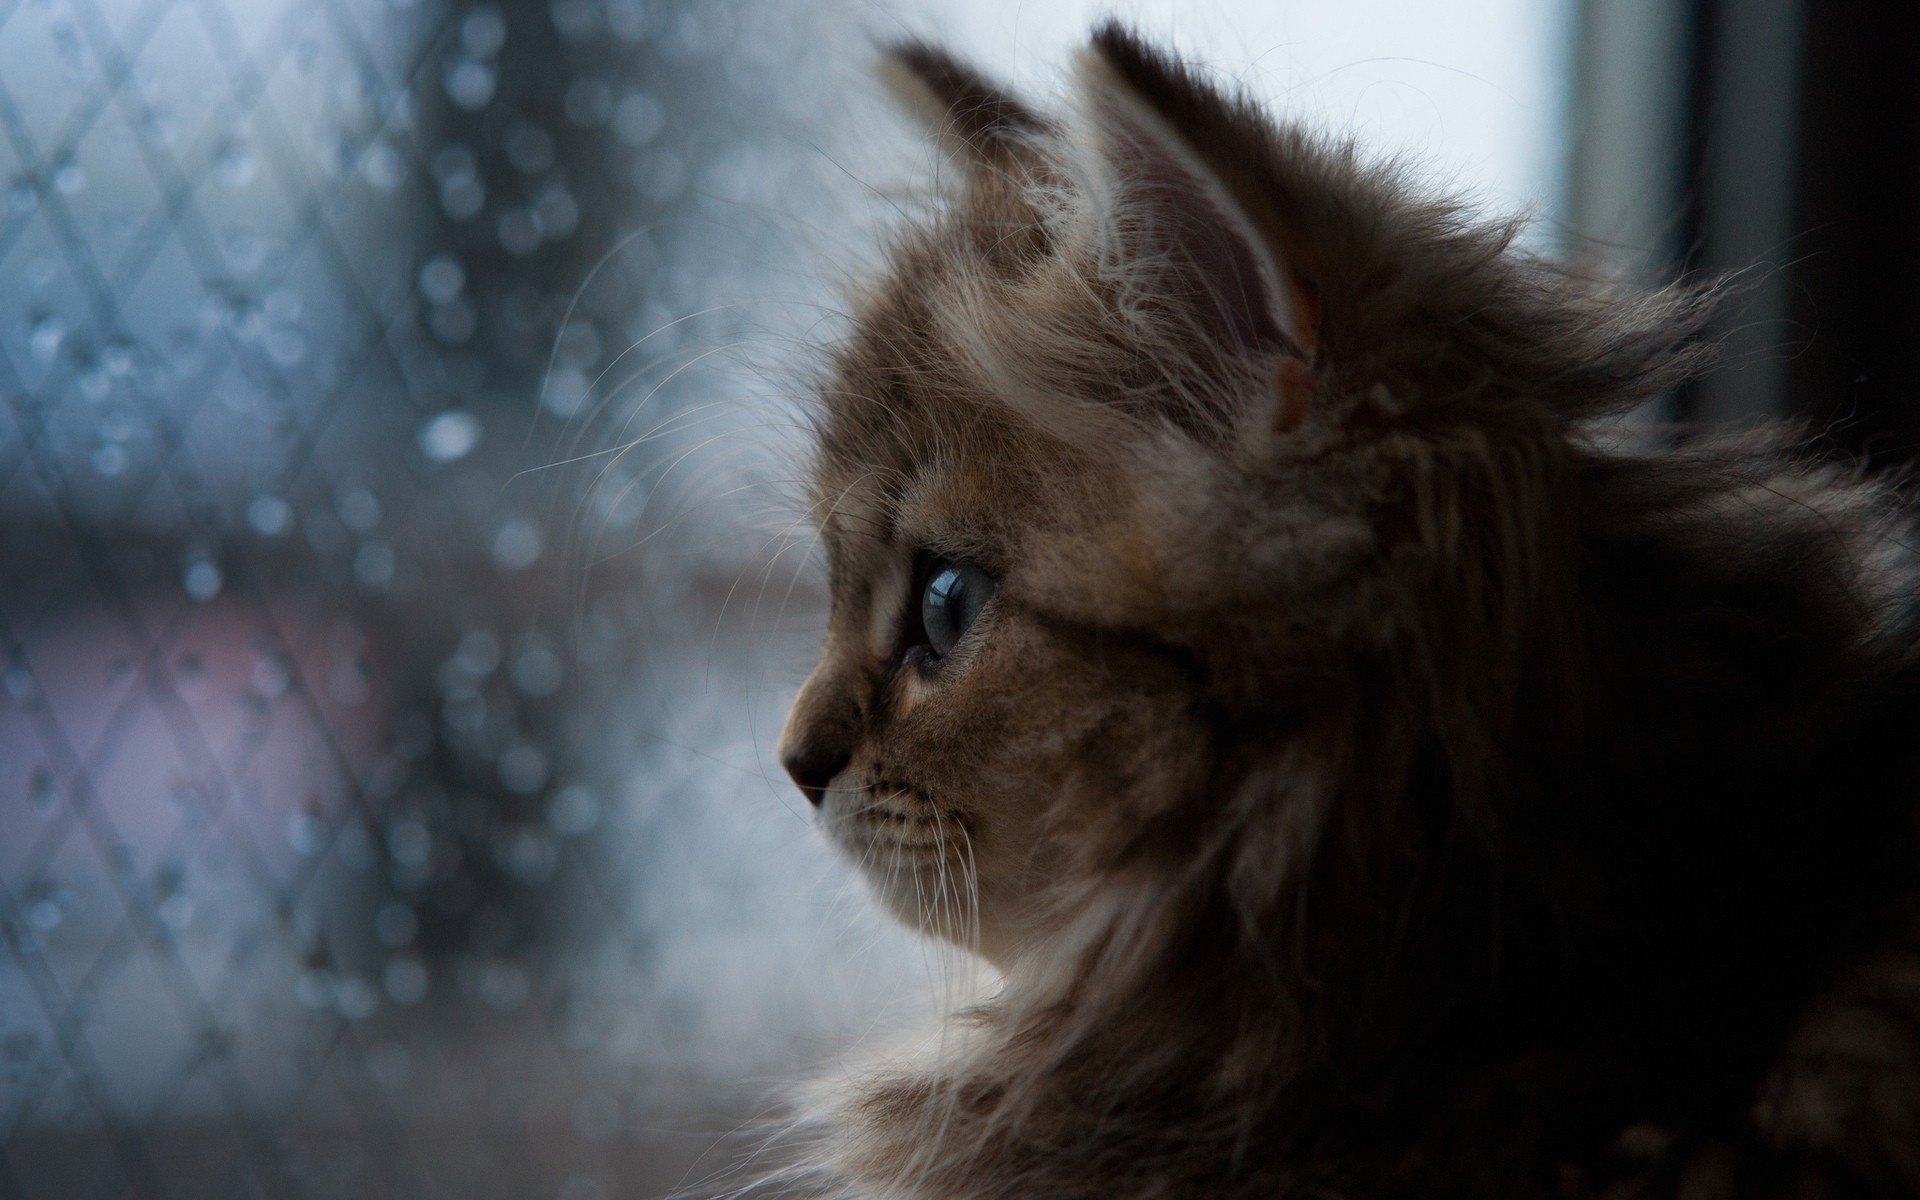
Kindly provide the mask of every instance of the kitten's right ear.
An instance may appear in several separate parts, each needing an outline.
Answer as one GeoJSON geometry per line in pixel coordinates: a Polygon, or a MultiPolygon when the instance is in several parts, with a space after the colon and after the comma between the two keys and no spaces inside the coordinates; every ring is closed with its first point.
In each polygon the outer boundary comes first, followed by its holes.
{"type": "Polygon", "coordinates": [[[903,106],[925,123],[949,150],[972,165],[1003,169],[1028,156],[1033,139],[1049,131],[1050,124],[1026,106],[938,48],[919,42],[903,42],[888,48],[879,68],[882,80],[903,106]]]}

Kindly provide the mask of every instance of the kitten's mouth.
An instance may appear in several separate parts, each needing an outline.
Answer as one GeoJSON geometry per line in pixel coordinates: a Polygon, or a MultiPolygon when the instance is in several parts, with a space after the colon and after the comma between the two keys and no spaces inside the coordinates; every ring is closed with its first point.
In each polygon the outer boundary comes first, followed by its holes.
{"type": "Polygon", "coordinates": [[[947,855],[957,840],[966,837],[966,823],[956,814],[919,789],[890,780],[875,780],[862,787],[829,789],[822,811],[827,827],[837,841],[855,854],[880,849],[897,854],[934,857],[947,855]]]}

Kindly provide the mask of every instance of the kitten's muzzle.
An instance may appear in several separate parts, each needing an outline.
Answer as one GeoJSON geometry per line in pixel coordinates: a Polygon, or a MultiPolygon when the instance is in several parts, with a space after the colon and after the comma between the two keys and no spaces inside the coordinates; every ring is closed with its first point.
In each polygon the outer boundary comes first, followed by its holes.
{"type": "Polygon", "coordinates": [[[784,747],[780,755],[782,764],[809,802],[816,807],[822,804],[826,790],[833,780],[848,764],[850,757],[845,751],[837,747],[802,742],[784,747]]]}

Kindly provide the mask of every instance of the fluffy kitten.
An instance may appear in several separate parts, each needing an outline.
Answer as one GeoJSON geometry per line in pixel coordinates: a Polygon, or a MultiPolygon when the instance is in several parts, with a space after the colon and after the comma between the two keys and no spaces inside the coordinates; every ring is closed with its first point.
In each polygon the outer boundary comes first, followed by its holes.
{"type": "Polygon", "coordinates": [[[1764,434],[1643,453],[1620,448],[1608,419],[1699,370],[1707,297],[1690,290],[1630,295],[1513,250],[1513,235],[1226,95],[1112,25],[1078,62],[1078,110],[1064,122],[1037,114],[931,48],[899,50],[891,70],[964,167],[948,212],[903,240],[861,308],[819,412],[815,492],[834,596],[824,655],[793,707],[781,756],[832,835],[900,919],[990,958],[1005,983],[922,1060],[876,1068],[831,1100],[813,1174],[825,1191],[877,1197],[1920,1196],[1920,911],[1915,905],[1917,562],[1897,495],[1764,434]]]}

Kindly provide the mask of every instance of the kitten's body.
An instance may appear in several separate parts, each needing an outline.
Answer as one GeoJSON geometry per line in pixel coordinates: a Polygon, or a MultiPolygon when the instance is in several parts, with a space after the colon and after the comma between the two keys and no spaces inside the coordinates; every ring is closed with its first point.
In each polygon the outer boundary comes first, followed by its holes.
{"type": "Polygon", "coordinates": [[[931,51],[905,51],[898,64],[969,167],[966,193],[940,223],[909,238],[864,308],[824,404],[817,486],[836,599],[826,654],[795,707],[783,753],[833,831],[903,920],[986,953],[1006,975],[1000,994],[956,1023],[936,1057],[866,1074],[830,1107],[817,1167],[828,1190],[892,1197],[1920,1195],[1920,907],[1915,860],[1920,565],[1894,494],[1760,434],[1642,454],[1611,444],[1606,418],[1698,369],[1696,295],[1622,296],[1511,252],[1507,239],[1204,86],[1111,28],[1082,67],[1086,113],[1067,134],[931,51]],[[967,564],[998,589],[941,654],[913,612],[939,564],[967,564]]]}

